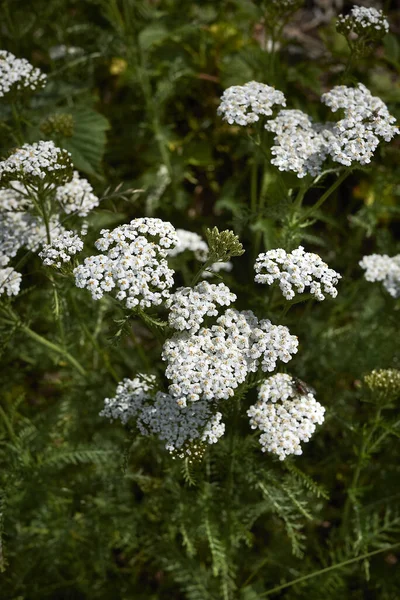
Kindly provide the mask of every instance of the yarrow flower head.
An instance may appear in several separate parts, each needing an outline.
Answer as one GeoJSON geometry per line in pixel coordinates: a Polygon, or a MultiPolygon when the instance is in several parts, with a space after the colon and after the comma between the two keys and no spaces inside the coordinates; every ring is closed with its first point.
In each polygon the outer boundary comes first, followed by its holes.
{"type": "Polygon", "coordinates": [[[72,179],[62,186],[58,186],[56,190],[56,199],[60,204],[65,212],[68,214],[74,213],[82,217],[87,216],[93,209],[99,205],[99,198],[93,193],[93,189],[89,182],[85,179],[80,177],[78,172],[74,170],[72,179]]]}
{"type": "Polygon", "coordinates": [[[275,133],[274,140],[275,145],[271,147],[271,153],[275,156],[271,160],[271,164],[277,166],[280,171],[291,171],[296,173],[298,177],[302,178],[309,174],[315,176],[319,174],[323,163],[329,154],[332,137],[331,125],[314,124],[309,116],[299,110],[281,110],[275,118],[266,122],[265,129],[275,133]]]}
{"type": "Polygon", "coordinates": [[[347,15],[339,15],[337,23],[337,28],[339,32],[345,34],[354,33],[360,36],[367,36],[370,38],[379,40],[381,38],[389,31],[389,23],[382,11],[378,9],[354,5],[347,15]]]}
{"type": "Polygon", "coordinates": [[[258,255],[255,265],[255,282],[270,285],[277,281],[284,297],[289,300],[293,298],[296,293],[303,293],[307,287],[310,293],[319,301],[325,300],[325,294],[329,294],[334,298],[338,295],[335,286],[341,277],[339,273],[328,267],[316,253],[304,252],[304,247],[300,246],[289,254],[284,249],[275,249],[258,255]]]}
{"type": "Polygon", "coordinates": [[[95,243],[97,249],[107,253],[86,258],[83,264],[75,268],[74,272],[76,285],[81,288],[87,288],[91,291],[93,299],[100,299],[104,293],[116,288],[116,299],[125,301],[128,308],[140,307],[145,308],[163,303],[170,295],[169,289],[173,286],[173,270],[169,268],[166,259],[169,249],[174,247],[177,242],[177,238],[174,228],[170,223],[154,218],[141,218],[111,230],[102,230],[100,238],[95,243]]]}
{"type": "Polygon", "coordinates": [[[52,141],[40,141],[33,144],[25,144],[20,148],[16,150],[4,161],[0,162],[0,185],[3,186],[14,180],[28,183],[35,186],[45,183],[62,184],[67,182],[71,179],[73,170],[70,155],[66,150],[56,147],[52,141]]]}
{"type": "Polygon", "coordinates": [[[284,94],[280,91],[266,84],[251,81],[241,86],[232,86],[226,89],[221,98],[221,103],[217,111],[229,124],[236,124],[244,126],[257,122],[261,116],[271,116],[273,105],[280,105],[285,106],[286,102],[284,94]]]}
{"type": "MultiPolygon", "coordinates": [[[[22,247],[35,252],[47,242],[47,234],[45,224],[41,218],[22,211],[0,211],[0,253],[13,258],[22,247]]],[[[50,218],[49,227],[52,236],[56,237],[62,234],[64,228],[60,225],[58,216],[54,215],[50,218]]]]}
{"type": "Polygon", "coordinates": [[[400,254],[393,257],[386,255],[373,254],[365,257],[359,262],[360,267],[365,270],[365,279],[370,282],[382,282],[384,287],[392,297],[396,298],[400,297],[400,254]]]}
{"type": "Polygon", "coordinates": [[[260,320],[250,311],[239,312],[233,309],[227,309],[210,328],[202,328],[191,334],[186,332],[176,334],[164,344],[162,358],[167,362],[166,377],[172,381],[168,391],[180,405],[184,406],[189,402],[204,400],[214,401],[231,398],[239,384],[244,382],[248,373],[256,371],[260,366],[263,371],[273,371],[278,360],[288,362],[297,351],[298,341],[296,337],[291,335],[285,326],[273,326],[269,320],[260,320]]]}
{"type": "Polygon", "coordinates": [[[183,450],[184,454],[191,455],[191,443],[197,440],[209,444],[216,443],[220,437],[224,434],[225,426],[221,421],[221,413],[212,414],[210,405],[206,402],[201,402],[185,407],[179,407],[174,398],[167,394],[155,390],[156,381],[154,376],[145,376],[141,375],[133,380],[125,379],[118,385],[115,398],[105,398],[105,406],[99,415],[113,419],[120,419],[124,424],[132,419],[136,419],[137,426],[143,435],[157,435],[159,439],[165,442],[165,447],[172,453],[183,450]]]}
{"type": "Polygon", "coordinates": [[[0,50],[0,98],[10,93],[33,92],[42,89],[46,84],[46,75],[41,72],[40,69],[34,67],[25,59],[20,59],[16,57],[11,53],[4,50],[0,50]]]}
{"type": "Polygon", "coordinates": [[[349,167],[354,161],[364,165],[369,163],[382,137],[387,143],[400,131],[394,124],[396,120],[389,112],[386,105],[380,98],[372,96],[371,92],[360,82],[355,88],[339,85],[321,96],[322,102],[329,106],[334,113],[341,108],[345,117],[334,124],[329,151],[334,160],[349,167]]]}
{"type": "Polygon", "coordinates": [[[217,306],[228,306],[236,300],[236,295],[230,292],[229,288],[223,283],[217,284],[213,284],[203,281],[193,288],[189,287],[184,287],[180,288],[167,300],[166,305],[170,310],[169,315],[169,323],[171,327],[180,331],[189,330],[192,334],[199,329],[203,321],[205,316],[218,316],[217,306]]]}
{"type": "Polygon", "coordinates": [[[45,244],[42,251],[38,254],[46,266],[54,266],[59,269],[65,263],[69,263],[74,255],[83,249],[83,242],[78,235],[71,231],[65,231],[58,237],[52,240],[51,244],[45,244]]]}
{"type": "Polygon", "coordinates": [[[26,195],[26,188],[20,181],[9,181],[9,188],[0,188],[0,213],[12,211],[24,211],[32,206],[32,202],[26,195]]]}
{"type": "MultiPolygon", "coordinates": [[[[21,274],[13,269],[12,267],[8,267],[4,268],[0,268],[0,295],[5,293],[9,296],[18,295],[22,278],[21,274]]],[[[1,256],[0,258],[0,265],[1,263],[1,256]]]]}
{"type": "Polygon", "coordinates": [[[304,394],[299,392],[293,378],[285,374],[276,374],[265,381],[259,389],[258,402],[249,408],[247,413],[250,418],[250,424],[252,428],[261,430],[260,442],[263,452],[267,451],[276,454],[282,461],[289,455],[293,454],[298,455],[302,454],[301,442],[308,442],[316,428],[316,424],[323,424],[325,409],[315,398],[312,392],[304,394]]]}

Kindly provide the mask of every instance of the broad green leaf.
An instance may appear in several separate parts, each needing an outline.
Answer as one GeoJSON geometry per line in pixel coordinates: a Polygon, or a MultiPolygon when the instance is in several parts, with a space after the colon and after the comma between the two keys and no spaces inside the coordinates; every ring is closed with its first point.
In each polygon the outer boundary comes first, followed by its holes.
{"type": "Polygon", "coordinates": [[[106,136],[106,132],[109,128],[109,122],[105,117],[96,111],[90,108],[78,108],[67,111],[74,117],[74,132],[71,138],[63,140],[63,146],[71,153],[74,166],[81,171],[94,176],[101,177],[102,168],[101,164],[103,157],[107,140],[106,136]]]}

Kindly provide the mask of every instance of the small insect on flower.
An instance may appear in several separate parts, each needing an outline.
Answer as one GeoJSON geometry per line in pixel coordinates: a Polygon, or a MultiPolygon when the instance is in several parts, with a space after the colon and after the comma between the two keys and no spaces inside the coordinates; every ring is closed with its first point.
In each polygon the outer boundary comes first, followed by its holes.
{"type": "Polygon", "coordinates": [[[314,388],[295,376],[292,376],[292,377],[296,391],[301,395],[306,395],[311,394],[316,395],[316,391],[314,388]]]}

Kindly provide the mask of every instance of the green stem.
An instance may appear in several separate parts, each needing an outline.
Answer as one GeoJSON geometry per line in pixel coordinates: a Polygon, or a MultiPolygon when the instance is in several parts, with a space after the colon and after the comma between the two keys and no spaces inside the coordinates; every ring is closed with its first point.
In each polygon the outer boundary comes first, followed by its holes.
{"type": "Polygon", "coordinates": [[[309,210],[305,212],[302,216],[296,223],[299,224],[305,221],[316,212],[329,197],[341,184],[348,176],[351,172],[350,169],[346,169],[338,178],[319,199],[309,210]]]}
{"type": "Polygon", "coordinates": [[[341,526],[342,530],[346,529],[351,507],[356,505],[352,496],[358,484],[361,474],[365,457],[371,452],[370,443],[372,438],[376,430],[379,425],[382,408],[378,408],[374,421],[370,430],[367,436],[364,436],[364,431],[360,446],[357,463],[351,483],[348,489],[348,493],[343,511],[342,523],[341,526]]]}
{"type": "Polygon", "coordinates": [[[107,371],[108,371],[117,384],[120,380],[118,375],[112,366],[105,352],[104,353],[96,340],[96,334],[94,335],[92,334],[87,326],[80,316],[80,313],[76,304],[75,299],[71,293],[69,296],[76,317],[84,333],[93,347],[101,358],[107,371]]]}
{"type": "Polygon", "coordinates": [[[253,160],[251,170],[251,213],[254,218],[257,210],[258,191],[257,193],[258,182],[257,180],[258,178],[258,161],[256,157],[257,156],[253,156],[253,160]]]}
{"type": "MultiPolygon", "coordinates": [[[[374,443],[370,448],[370,453],[374,452],[377,447],[379,447],[380,443],[392,432],[388,431],[385,431],[374,443]]],[[[392,430],[400,425],[400,421],[398,421],[392,426],[392,430]]]]}
{"type": "Polygon", "coordinates": [[[392,550],[400,546],[400,542],[381,549],[370,552],[364,554],[348,560],[340,562],[320,570],[314,572],[307,575],[302,576],[289,582],[275,587],[269,590],[265,593],[259,595],[260,598],[273,594],[297,584],[310,579],[331,571],[342,568],[346,566],[363,560],[370,557],[386,551],[392,550]]]}
{"type": "Polygon", "coordinates": [[[341,82],[344,82],[348,76],[353,66],[354,60],[354,52],[351,46],[350,47],[350,55],[348,60],[344,71],[341,78],[341,82]]]}
{"type": "Polygon", "coordinates": [[[213,259],[208,259],[201,267],[193,279],[192,282],[191,287],[195,286],[198,282],[203,272],[211,265],[215,262],[217,262],[213,259]]]}
{"type": "Polygon", "coordinates": [[[4,423],[5,426],[8,431],[10,438],[12,441],[16,441],[17,437],[15,433],[10,420],[9,419],[7,414],[1,406],[0,407],[0,414],[4,423]]]}
{"type": "Polygon", "coordinates": [[[61,355],[65,357],[71,365],[75,367],[78,372],[83,376],[86,376],[86,371],[69,352],[38,334],[32,330],[26,325],[20,324],[23,331],[32,339],[56,353],[61,355]]]}
{"type": "Polygon", "coordinates": [[[54,352],[63,356],[82,376],[86,376],[86,371],[68,351],[56,344],[48,340],[32,330],[26,325],[21,322],[17,314],[10,309],[6,313],[5,309],[4,312],[9,318],[3,318],[4,322],[19,326],[26,335],[41,345],[44,346],[54,352]]]}
{"type": "Polygon", "coordinates": [[[11,105],[12,113],[14,121],[16,131],[16,135],[14,131],[14,136],[18,144],[19,145],[23,145],[24,141],[24,137],[22,132],[21,123],[17,109],[17,108],[14,102],[12,102],[11,105]]]}

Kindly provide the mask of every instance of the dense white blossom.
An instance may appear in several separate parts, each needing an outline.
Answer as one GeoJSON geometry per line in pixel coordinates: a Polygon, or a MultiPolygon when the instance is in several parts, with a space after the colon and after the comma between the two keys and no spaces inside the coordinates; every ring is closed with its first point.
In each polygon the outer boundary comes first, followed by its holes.
{"type": "Polygon", "coordinates": [[[78,235],[71,231],[65,231],[60,236],[53,238],[51,244],[45,244],[42,251],[39,254],[46,266],[53,266],[60,268],[63,263],[68,263],[75,254],[83,249],[83,242],[78,235]]]}
{"type": "Polygon", "coordinates": [[[132,380],[126,379],[119,383],[114,397],[105,399],[104,408],[99,415],[112,419],[120,419],[125,425],[130,419],[135,419],[140,432],[145,435],[156,435],[164,442],[167,449],[171,452],[178,450],[186,444],[196,440],[211,444],[216,442],[224,434],[225,426],[221,421],[221,413],[212,414],[210,404],[204,401],[185,407],[178,406],[176,399],[160,391],[155,392],[154,388],[156,383],[155,377],[142,375],[132,380]]]}
{"type": "Polygon", "coordinates": [[[80,177],[78,172],[74,170],[72,180],[61,186],[57,186],[55,197],[62,207],[64,211],[68,214],[74,213],[82,217],[87,216],[93,209],[99,205],[99,198],[93,193],[93,189],[89,182],[85,179],[80,177]]]}
{"type": "Polygon", "coordinates": [[[286,400],[294,395],[295,390],[293,377],[287,374],[280,373],[270,377],[263,382],[258,391],[258,399],[263,402],[269,401],[274,403],[280,400],[286,400]]]}
{"type": "Polygon", "coordinates": [[[101,230],[101,236],[95,244],[98,250],[108,253],[86,258],[84,263],[75,268],[74,272],[76,285],[81,288],[86,288],[90,290],[94,299],[98,299],[116,287],[116,299],[124,300],[128,308],[140,307],[147,308],[153,305],[159,305],[167,299],[170,294],[169,290],[173,285],[173,270],[169,268],[165,258],[169,249],[177,243],[175,231],[171,224],[155,218],[143,218],[134,220],[129,224],[123,225],[112,230],[101,230]]]}
{"type": "Polygon", "coordinates": [[[16,271],[11,267],[4,268],[0,268],[0,295],[5,293],[9,296],[13,295],[17,295],[19,292],[22,277],[20,273],[16,271]]]}
{"type": "Polygon", "coordinates": [[[176,229],[176,233],[178,240],[177,245],[168,252],[169,256],[174,257],[186,251],[190,251],[194,253],[196,259],[200,261],[205,261],[209,251],[207,243],[197,233],[181,229],[176,229]]]}
{"type": "Polygon", "coordinates": [[[152,391],[156,383],[156,379],[154,375],[140,375],[132,380],[126,378],[119,383],[117,387],[115,397],[104,399],[104,409],[100,412],[100,416],[106,417],[112,420],[120,419],[122,423],[126,424],[131,418],[136,418],[140,411],[148,400],[149,401],[152,395],[152,391]]]}
{"type": "Polygon", "coordinates": [[[329,154],[333,135],[331,125],[314,124],[311,117],[299,110],[281,110],[275,118],[266,122],[265,129],[275,133],[274,140],[275,145],[271,147],[271,153],[275,156],[271,160],[271,164],[277,166],[280,171],[294,171],[298,177],[302,178],[309,174],[315,176],[319,174],[323,163],[329,154]]]}
{"type": "Polygon", "coordinates": [[[234,395],[234,391],[246,378],[249,372],[256,371],[260,366],[265,372],[274,370],[277,360],[288,362],[297,351],[298,341],[296,337],[291,335],[285,326],[273,326],[269,320],[260,320],[250,311],[239,312],[233,309],[227,309],[210,328],[202,328],[194,334],[186,333],[178,333],[164,343],[162,357],[167,363],[165,374],[172,383],[169,387],[169,392],[183,407],[188,402],[203,400],[217,400],[226,399],[234,395]]]}
{"type": "Polygon", "coordinates": [[[266,84],[251,81],[241,86],[232,86],[226,89],[221,98],[221,103],[217,112],[230,124],[234,123],[244,126],[258,121],[261,116],[271,116],[273,105],[280,105],[285,106],[286,102],[284,94],[280,91],[266,84]]]}
{"type": "Polygon", "coordinates": [[[8,211],[23,211],[31,207],[31,202],[27,196],[26,190],[22,183],[18,181],[10,181],[7,188],[0,188],[0,213],[8,211]]]}
{"type": "Polygon", "coordinates": [[[341,277],[339,273],[328,267],[316,253],[304,252],[304,247],[300,246],[288,254],[284,249],[275,249],[258,255],[255,265],[255,282],[270,285],[277,281],[284,297],[289,300],[293,298],[296,293],[303,293],[307,287],[310,293],[319,301],[325,300],[325,294],[329,294],[333,297],[337,297],[337,290],[335,286],[341,277]]]}
{"type": "Polygon", "coordinates": [[[359,264],[365,271],[365,279],[370,282],[374,282],[378,281],[383,283],[383,285],[390,295],[396,298],[400,297],[400,254],[392,257],[385,255],[373,254],[368,256],[364,256],[359,264]]]}
{"type": "Polygon", "coordinates": [[[69,152],[63,149],[56,147],[52,141],[40,141],[33,144],[25,144],[20,148],[16,149],[6,160],[0,162],[0,184],[4,185],[14,180],[25,182],[36,185],[42,182],[64,183],[70,180],[72,173],[72,165],[69,152]]]}
{"type": "Polygon", "coordinates": [[[165,444],[166,449],[172,452],[181,448],[184,444],[198,440],[211,444],[216,442],[224,434],[225,426],[221,421],[222,416],[220,412],[212,415],[209,403],[205,401],[181,407],[177,404],[176,399],[165,393],[157,392],[153,403],[149,403],[143,408],[138,417],[137,422],[140,431],[145,435],[157,435],[165,444]]]}
{"type": "Polygon", "coordinates": [[[252,311],[239,311],[229,308],[217,320],[218,324],[223,326],[228,337],[241,351],[249,372],[256,372],[260,366],[264,372],[270,372],[275,369],[277,361],[280,360],[285,363],[289,362],[298,349],[298,340],[296,336],[291,335],[287,326],[274,325],[267,319],[258,320],[252,311]]]}
{"type": "MultiPolygon", "coordinates": [[[[0,212],[0,253],[13,258],[22,247],[35,252],[43,245],[47,243],[47,234],[45,224],[41,218],[22,211],[15,212],[11,211],[0,212]]],[[[50,219],[49,226],[51,236],[57,237],[61,235],[64,229],[60,224],[57,216],[53,215],[50,219]]]]}
{"type": "Polygon", "coordinates": [[[20,59],[16,57],[11,53],[4,50],[0,50],[0,98],[11,92],[31,91],[35,91],[44,87],[46,83],[46,75],[41,72],[40,69],[34,67],[24,58],[20,59]]]}
{"type": "Polygon", "coordinates": [[[341,108],[345,116],[333,126],[333,135],[330,140],[330,154],[334,160],[349,167],[354,161],[364,165],[369,163],[382,137],[387,143],[400,131],[393,125],[396,121],[395,117],[391,116],[385,104],[380,98],[372,96],[371,92],[360,82],[355,88],[339,85],[321,96],[321,100],[335,112],[341,108]]]}
{"type": "Polygon", "coordinates": [[[294,380],[286,374],[276,374],[265,381],[260,388],[258,402],[249,408],[247,413],[250,418],[250,424],[253,429],[259,429],[263,432],[260,438],[261,450],[275,453],[281,461],[291,454],[302,455],[301,442],[309,441],[316,428],[316,424],[323,424],[325,409],[315,398],[312,392],[304,394],[297,390],[294,380]]]}
{"type": "Polygon", "coordinates": [[[218,316],[217,306],[228,306],[236,300],[236,295],[230,292],[229,288],[222,283],[218,284],[213,284],[203,281],[195,286],[194,288],[188,287],[179,288],[167,301],[166,306],[170,309],[169,316],[169,323],[171,327],[180,331],[187,330],[193,333],[198,330],[205,316],[218,316]]]}
{"type": "Polygon", "coordinates": [[[353,31],[358,34],[362,34],[371,29],[383,34],[389,32],[389,23],[382,11],[378,9],[354,5],[348,15],[339,15],[338,20],[338,25],[341,31],[353,31]]]}
{"type": "Polygon", "coordinates": [[[210,328],[202,328],[193,335],[186,332],[176,334],[164,343],[162,358],[167,362],[166,377],[172,381],[168,391],[182,407],[188,403],[200,400],[215,400],[226,399],[234,395],[234,391],[240,383],[244,381],[248,372],[246,360],[241,349],[228,337],[224,328],[218,325],[214,325],[210,328]]]}

